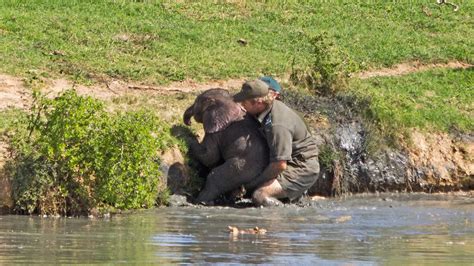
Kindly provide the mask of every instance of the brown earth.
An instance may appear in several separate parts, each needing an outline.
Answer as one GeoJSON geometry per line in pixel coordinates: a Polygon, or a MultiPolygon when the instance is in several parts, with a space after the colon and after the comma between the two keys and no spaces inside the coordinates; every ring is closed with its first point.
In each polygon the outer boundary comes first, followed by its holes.
{"type": "Polygon", "coordinates": [[[468,68],[473,67],[473,65],[466,63],[458,61],[453,61],[446,63],[440,63],[426,64],[419,61],[415,61],[411,62],[408,62],[395,65],[389,68],[384,68],[380,69],[370,70],[358,73],[354,76],[359,78],[364,79],[375,77],[396,76],[404,75],[416,72],[426,71],[428,70],[441,68],[454,69],[464,69],[468,68]]]}
{"type": "MultiPolygon", "coordinates": [[[[67,89],[75,88],[80,95],[87,95],[102,100],[108,101],[115,97],[127,95],[131,94],[136,95],[154,95],[166,93],[189,92],[203,91],[210,88],[219,87],[230,89],[236,89],[241,86],[243,79],[237,79],[221,81],[217,80],[204,83],[199,83],[192,81],[177,82],[166,86],[152,86],[135,83],[131,83],[118,80],[110,80],[101,82],[91,86],[79,85],[65,79],[58,79],[54,80],[42,80],[41,88],[41,92],[52,97],[67,89]]],[[[8,75],[0,74],[0,111],[10,108],[27,108],[31,102],[31,89],[27,88],[24,81],[20,78],[15,77],[8,75]]]]}
{"type": "Polygon", "coordinates": [[[474,142],[470,139],[455,139],[451,136],[445,133],[429,133],[417,131],[412,131],[410,138],[410,144],[405,144],[406,151],[408,152],[410,163],[413,169],[425,169],[426,177],[426,181],[430,184],[423,185],[435,185],[440,188],[457,188],[461,182],[464,188],[469,187],[473,188],[474,182],[474,142]]]}
{"type": "MultiPolygon", "coordinates": [[[[88,95],[103,100],[109,100],[115,97],[131,94],[148,95],[153,95],[166,93],[203,91],[210,88],[219,87],[225,88],[233,90],[239,89],[244,79],[219,80],[209,81],[205,83],[200,83],[190,80],[181,82],[177,82],[164,86],[153,86],[113,79],[100,81],[96,85],[88,86],[76,84],[66,79],[56,79],[54,80],[41,80],[42,84],[42,92],[49,95],[54,96],[67,89],[74,87],[80,95],[88,95]]],[[[28,107],[31,100],[31,89],[27,88],[23,79],[0,73],[0,111],[10,108],[24,108],[28,107]]],[[[363,79],[381,76],[396,76],[439,68],[447,68],[452,69],[459,68],[464,69],[472,67],[474,65],[458,61],[453,61],[446,63],[425,64],[419,61],[415,61],[395,65],[392,67],[366,71],[354,74],[354,76],[363,79]]]]}
{"type": "Polygon", "coordinates": [[[0,111],[4,110],[8,108],[25,108],[28,106],[29,90],[24,86],[24,82],[19,78],[16,78],[8,75],[4,75],[0,74],[0,111]]]}

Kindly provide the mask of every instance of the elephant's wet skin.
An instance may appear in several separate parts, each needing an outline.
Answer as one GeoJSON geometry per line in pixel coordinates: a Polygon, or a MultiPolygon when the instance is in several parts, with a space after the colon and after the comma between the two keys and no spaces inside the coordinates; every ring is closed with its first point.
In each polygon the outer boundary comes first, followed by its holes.
{"type": "Polygon", "coordinates": [[[211,169],[206,179],[206,184],[195,201],[200,202],[209,202],[215,200],[218,196],[236,189],[252,180],[261,173],[268,163],[268,146],[258,130],[258,126],[255,120],[244,112],[232,99],[227,91],[222,89],[211,89],[198,96],[192,106],[188,108],[184,114],[183,119],[186,124],[190,124],[190,120],[193,116],[197,122],[202,122],[205,130],[205,135],[201,144],[194,138],[190,144],[191,154],[199,161],[211,169]]]}

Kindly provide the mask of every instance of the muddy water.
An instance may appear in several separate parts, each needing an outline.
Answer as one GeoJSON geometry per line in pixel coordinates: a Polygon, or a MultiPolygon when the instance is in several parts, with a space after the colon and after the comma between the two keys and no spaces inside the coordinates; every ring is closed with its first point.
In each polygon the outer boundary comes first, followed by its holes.
{"type": "Polygon", "coordinates": [[[403,264],[407,263],[442,264],[446,263],[469,264],[474,261],[474,200],[472,196],[422,195],[401,195],[388,194],[376,196],[360,196],[336,200],[327,200],[313,203],[311,207],[286,207],[269,209],[193,208],[166,208],[115,216],[105,219],[75,218],[51,218],[20,216],[0,216],[0,264],[17,263],[140,263],[256,263],[279,264],[339,264],[344,263],[367,264],[403,264]],[[244,228],[259,227],[268,230],[265,235],[229,234],[226,230],[228,225],[244,228]]]}

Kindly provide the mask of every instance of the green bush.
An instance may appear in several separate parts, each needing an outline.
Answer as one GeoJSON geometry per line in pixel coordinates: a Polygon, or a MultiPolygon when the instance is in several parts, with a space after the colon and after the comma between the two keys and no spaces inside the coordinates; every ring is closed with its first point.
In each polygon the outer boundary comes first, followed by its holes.
{"type": "Polygon", "coordinates": [[[119,113],[114,114],[106,112],[102,103],[89,97],[79,97],[74,90],[69,90],[54,99],[46,99],[37,93],[29,116],[17,128],[12,141],[14,156],[11,164],[13,173],[13,184],[15,207],[18,212],[68,215],[83,214],[95,209],[125,209],[146,208],[154,205],[159,194],[164,192],[159,190],[159,152],[176,143],[171,136],[169,127],[152,114],[147,112],[119,113]]]}
{"type": "Polygon", "coordinates": [[[350,73],[356,71],[358,67],[356,65],[350,58],[347,52],[336,45],[326,33],[322,33],[310,39],[311,52],[310,63],[308,67],[294,68],[291,74],[290,79],[292,83],[298,86],[302,86],[317,94],[328,95],[333,94],[346,88],[348,79],[350,77],[350,73]]]}
{"type": "Polygon", "coordinates": [[[340,160],[340,154],[333,148],[330,145],[326,144],[327,145],[323,145],[320,149],[319,156],[319,162],[322,168],[326,169],[331,172],[334,171],[334,162],[340,160]]]}

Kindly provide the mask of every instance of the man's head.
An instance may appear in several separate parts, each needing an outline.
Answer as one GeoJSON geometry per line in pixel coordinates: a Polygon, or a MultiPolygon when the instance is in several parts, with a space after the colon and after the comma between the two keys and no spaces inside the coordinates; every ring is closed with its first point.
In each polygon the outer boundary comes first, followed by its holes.
{"type": "Polygon", "coordinates": [[[269,93],[269,87],[266,83],[261,80],[257,79],[257,80],[248,81],[243,84],[240,92],[234,95],[234,101],[240,103],[250,114],[257,115],[264,111],[272,102],[274,98],[269,93]]]}

